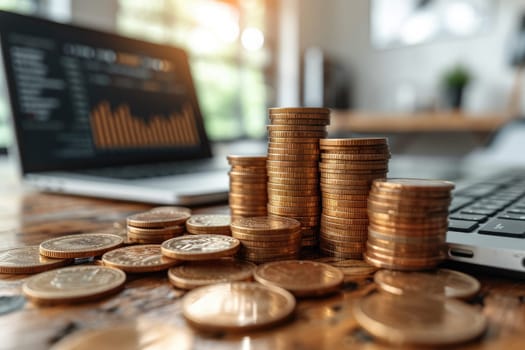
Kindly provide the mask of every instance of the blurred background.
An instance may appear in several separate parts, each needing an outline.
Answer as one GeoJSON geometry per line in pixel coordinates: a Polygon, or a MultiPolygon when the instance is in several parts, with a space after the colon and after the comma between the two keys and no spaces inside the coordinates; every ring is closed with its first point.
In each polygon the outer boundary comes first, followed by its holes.
{"type": "MultiPolygon", "coordinates": [[[[424,165],[435,171],[442,167],[438,159],[449,163],[466,157],[475,159],[479,153],[495,153],[494,149],[511,150],[493,159],[515,162],[521,157],[522,137],[501,136],[509,124],[522,126],[521,117],[525,108],[525,93],[521,88],[525,63],[525,1],[519,0],[186,0],[0,0],[0,9],[38,16],[155,42],[168,43],[184,48],[189,52],[200,103],[208,133],[215,142],[250,139],[265,140],[268,106],[322,106],[334,108],[331,136],[388,135],[393,153],[412,157],[402,167],[422,168],[416,157],[433,158],[424,165]],[[511,139],[511,144],[500,144],[511,139]]],[[[0,148],[5,149],[12,141],[7,125],[8,115],[5,86],[0,85],[0,148]]]]}

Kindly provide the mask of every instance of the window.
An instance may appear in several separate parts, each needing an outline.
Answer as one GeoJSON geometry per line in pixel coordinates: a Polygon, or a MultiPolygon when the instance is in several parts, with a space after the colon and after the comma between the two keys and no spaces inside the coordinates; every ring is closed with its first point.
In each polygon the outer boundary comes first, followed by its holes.
{"type": "Polygon", "coordinates": [[[152,41],[174,44],[187,50],[190,56],[198,97],[205,120],[206,128],[212,140],[224,140],[245,137],[263,137],[265,133],[267,99],[268,91],[265,73],[270,61],[270,48],[266,41],[268,8],[265,0],[119,0],[119,9],[117,15],[117,29],[122,34],[152,41]]]}
{"type": "MultiPolygon", "coordinates": [[[[0,150],[3,151],[10,145],[11,139],[11,134],[7,122],[9,110],[8,105],[8,97],[5,84],[5,80],[3,76],[3,69],[0,69],[0,150]]],[[[37,9],[36,3],[32,0],[0,0],[0,9],[16,12],[25,13],[34,13],[37,9]]]]}

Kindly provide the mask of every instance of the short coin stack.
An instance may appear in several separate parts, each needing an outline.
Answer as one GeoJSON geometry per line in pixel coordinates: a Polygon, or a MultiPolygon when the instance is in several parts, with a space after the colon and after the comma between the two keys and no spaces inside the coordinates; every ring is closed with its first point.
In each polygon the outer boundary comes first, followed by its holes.
{"type": "Polygon", "coordinates": [[[448,223],[448,209],[451,199],[451,191],[454,187],[453,183],[447,181],[415,179],[386,179],[374,181],[370,193],[368,201],[369,231],[365,256],[365,260],[369,263],[379,267],[401,270],[418,270],[431,269],[444,259],[444,253],[445,241],[448,223]]]}
{"type": "Polygon", "coordinates": [[[213,234],[226,235],[230,236],[231,234],[230,224],[231,224],[231,215],[209,214],[201,214],[199,215],[192,215],[186,222],[186,229],[188,233],[193,234],[213,234]]]}
{"type": "Polygon", "coordinates": [[[243,259],[255,263],[262,263],[281,260],[295,259],[299,258],[301,247],[301,225],[297,220],[289,218],[272,216],[268,217],[241,218],[233,221],[231,226],[232,236],[241,241],[241,248],[238,255],[243,259]]]}
{"type": "Polygon", "coordinates": [[[376,179],[386,177],[390,155],[387,138],[351,138],[347,139],[320,139],[321,158],[320,167],[320,179],[322,198],[322,208],[320,238],[320,250],[324,255],[347,259],[361,259],[365,249],[368,230],[367,201],[371,184],[376,179]]]}
{"type": "Polygon", "coordinates": [[[171,238],[182,235],[185,231],[185,222],[191,216],[188,210],[177,210],[177,207],[170,208],[166,206],[166,209],[153,210],[132,215],[127,218],[127,228],[128,240],[134,243],[151,244],[160,243],[171,238]]]}
{"type": "Polygon", "coordinates": [[[267,216],[267,191],[266,156],[251,156],[229,155],[227,158],[232,170],[229,172],[230,184],[229,201],[232,218],[246,217],[267,216]]]}
{"type": "Polygon", "coordinates": [[[301,223],[302,243],[303,247],[317,246],[320,208],[319,179],[319,139],[326,137],[326,126],[330,121],[330,110],[325,108],[270,108],[269,115],[271,124],[268,128],[269,139],[267,168],[268,172],[268,214],[296,219],[301,223]]]}

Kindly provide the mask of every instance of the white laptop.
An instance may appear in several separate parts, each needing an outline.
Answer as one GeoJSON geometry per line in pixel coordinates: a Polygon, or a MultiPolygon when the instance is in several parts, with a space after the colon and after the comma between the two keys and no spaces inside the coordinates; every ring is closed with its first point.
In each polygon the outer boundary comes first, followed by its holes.
{"type": "Polygon", "coordinates": [[[177,204],[190,205],[226,200],[228,191],[227,163],[212,158],[210,145],[204,127],[186,54],[183,50],[169,46],[154,44],[115,35],[0,11],[0,37],[3,63],[9,95],[12,118],[16,139],[16,154],[24,182],[46,191],[164,204],[177,204]]]}

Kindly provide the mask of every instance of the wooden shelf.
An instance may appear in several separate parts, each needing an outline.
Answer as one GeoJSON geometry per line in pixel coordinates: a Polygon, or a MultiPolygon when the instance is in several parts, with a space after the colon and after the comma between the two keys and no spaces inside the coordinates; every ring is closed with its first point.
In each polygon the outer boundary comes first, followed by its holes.
{"type": "Polygon", "coordinates": [[[404,114],[394,114],[338,110],[332,111],[331,124],[328,130],[332,133],[346,132],[361,133],[419,133],[460,132],[489,133],[494,131],[513,119],[504,113],[473,114],[457,112],[439,112],[404,114]]]}

